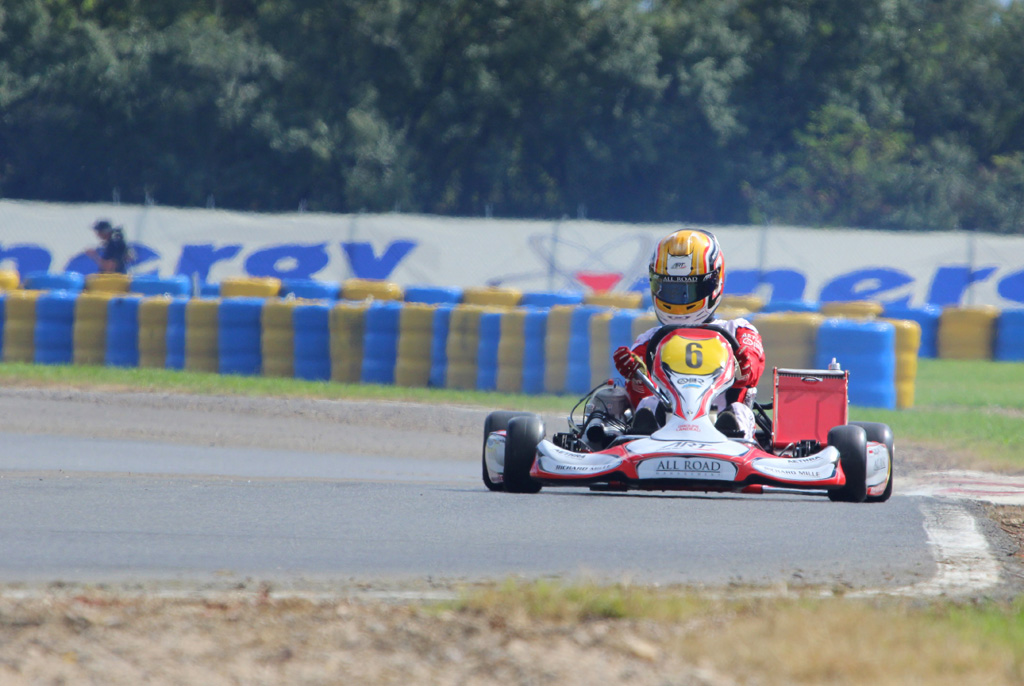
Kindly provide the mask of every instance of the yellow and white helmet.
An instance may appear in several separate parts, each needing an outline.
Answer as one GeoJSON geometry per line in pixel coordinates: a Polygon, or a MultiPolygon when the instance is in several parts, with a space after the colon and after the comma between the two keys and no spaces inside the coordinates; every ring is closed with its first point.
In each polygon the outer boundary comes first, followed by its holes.
{"type": "Polygon", "coordinates": [[[661,240],[654,251],[649,268],[651,292],[656,315],[663,325],[697,325],[709,321],[721,300],[724,283],[724,257],[717,239],[709,232],[697,229],[684,229],[675,232],[661,240]]]}

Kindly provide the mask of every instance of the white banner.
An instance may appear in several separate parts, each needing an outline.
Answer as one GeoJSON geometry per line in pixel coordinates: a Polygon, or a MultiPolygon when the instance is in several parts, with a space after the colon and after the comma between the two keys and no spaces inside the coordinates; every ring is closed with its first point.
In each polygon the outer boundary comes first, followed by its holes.
{"type": "MultiPolygon", "coordinates": [[[[0,269],[15,269],[24,274],[34,271],[95,271],[95,265],[83,252],[97,246],[91,224],[102,217],[122,227],[139,260],[131,269],[135,274],[186,275],[201,282],[216,282],[231,276],[263,276],[340,281],[353,277],[390,280],[403,285],[466,286],[501,285],[528,291],[572,289],[621,291],[646,288],[646,265],[655,242],[682,224],[635,225],[585,221],[537,221],[407,215],[258,214],[214,210],[96,204],[70,205],[0,200],[0,269]]],[[[968,233],[925,233],[806,229],[787,227],[707,226],[720,238],[726,257],[728,294],[756,293],[766,298],[828,301],[862,299],[915,306],[989,304],[1007,308],[1024,306],[1024,238],[968,233]]]]}

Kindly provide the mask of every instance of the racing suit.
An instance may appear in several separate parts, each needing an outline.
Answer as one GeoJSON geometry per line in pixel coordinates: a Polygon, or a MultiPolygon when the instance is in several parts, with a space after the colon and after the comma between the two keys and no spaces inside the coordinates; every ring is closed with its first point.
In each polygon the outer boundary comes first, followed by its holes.
{"type": "MultiPolygon", "coordinates": [[[[736,378],[731,388],[720,394],[715,400],[715,407],[720,412],[727,409],[734,417],[745,438],[753,440],[756,424],[751,407],[755,394],[755,388],[765,368],[765,356],[761,337],[754,326],[746,319],[739,318],[730,320],[715,319],[707,323],[733,334],[738,343],[736,378]]],[[[637,360],[646,360],[648,343],[662,326],[658,325],[640,334],[629,349],[621,348],[615,352],[616,369],[626,378],[626,389],[630,402],[637,412],[645,408],[655,412],[659,402],[641,382],[633,376],[637,360]]]]}

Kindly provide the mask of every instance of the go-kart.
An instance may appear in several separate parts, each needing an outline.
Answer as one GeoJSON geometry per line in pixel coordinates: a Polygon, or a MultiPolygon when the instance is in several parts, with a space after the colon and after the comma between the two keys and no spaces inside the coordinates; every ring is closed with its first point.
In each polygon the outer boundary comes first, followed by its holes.
{"type": "Polygon", "coordinates": [[[657,399],[662,422],[640,421],[642,410],[634,413],[623,388],[608,381],[584,396],[568,415],[569,430],[546,439],[544,421],[535,413],[494,411],[485,420],[482,465],[483,481],[489,490],[516,493],[536,493],[546,486],[588,487],[600,491],[644,490],[761,493],[796,490],[827,495],[834,502],[885,502],[893,490],[893,433],[885,424],[848,421],[848,372],[831,363],[828,369],[774,369],[772,403],[752,403],[757,427],[753,439],[716,427],[715,398],[734,383],[738,343],[729,331],[709,325],[698,327],[662,327],[649,342],[646,365],[650,375],[638,371],[636,377],[657,399]],[[580,422],[574,418],[579,406],[585,407],[580,422]]]}

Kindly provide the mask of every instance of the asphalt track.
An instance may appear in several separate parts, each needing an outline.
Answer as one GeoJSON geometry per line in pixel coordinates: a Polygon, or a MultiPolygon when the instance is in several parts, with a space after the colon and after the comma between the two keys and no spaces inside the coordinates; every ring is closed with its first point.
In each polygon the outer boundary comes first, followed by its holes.
{"type": "Polygon", "coordinates": [[[227,581],[240,578],[288,581],[423,580],[478,581],[512,576],[582,578],[668,584],[807,584],[863,592],[933,589],[936,593],[981,591],[999,581],[985,542],[1002,545],[972,506],[942,505],[929,496],[897,494],[885,505],[848,505],[806,495],[604,494],[581,489],[546,489],[536,496],[487,492],[479,480],[480,411],[390,405],[372,412],[351,403],[262,401],[9,390],[0,394],[0,410],[6,417],[0,445],[0,582],[130,582],[134,580],[227,581]],[[942,556],[964,556],[957,533],[944,549],[935,527],[954,520],[967,529],[975,558],[966,573],[937,586],[951,562],[942,556]],[[298,431],[293,440],[252,442],[256,425],[275,437],[298,431]],[[146,425],[170,417],[179,429],[167,433],[146,425]],[[46,412],[66,419],[49,425],[40,419],[46,412]],[[393,451],[404,439],[405,451],[393,451]]]}

